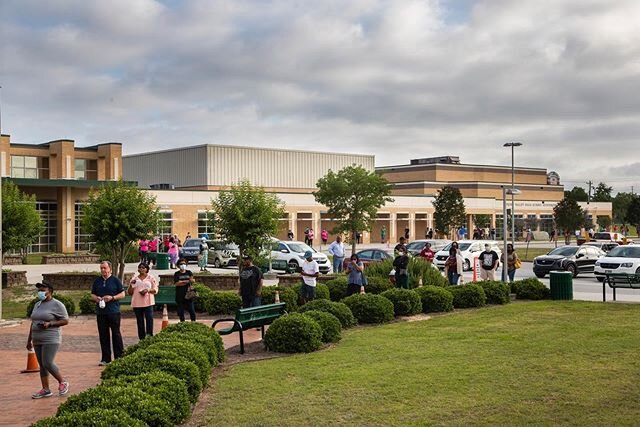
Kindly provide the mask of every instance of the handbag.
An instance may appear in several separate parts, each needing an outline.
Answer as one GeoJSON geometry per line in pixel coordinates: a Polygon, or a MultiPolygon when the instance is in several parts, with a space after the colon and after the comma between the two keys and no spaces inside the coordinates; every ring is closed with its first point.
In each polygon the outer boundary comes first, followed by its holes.
{"type": "Polygon", "coordinates": [[[514,262],[514,265],[515,269],[518,269],[522,267],[522,261],[518,258],[516,258],[514,262]]]}
{"type": "Polygon", "coordinates": [[[198,293],[190,284],[185,295],[185,299],[188,300],[192,300],[197,298],[198,297],[198,293]]]}

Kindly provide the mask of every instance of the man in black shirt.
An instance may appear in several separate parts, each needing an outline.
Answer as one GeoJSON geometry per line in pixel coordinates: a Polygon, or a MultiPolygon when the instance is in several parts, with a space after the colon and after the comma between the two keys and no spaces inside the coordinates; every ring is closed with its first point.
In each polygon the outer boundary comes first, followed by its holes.
{"type": "Polygon", "coordinates": [[[495,271],[498,266],[499,257],[496,251],[492,250],[489,244],[485,244],[485,250],[480,254],[479,259],[481,268],[480,271],[480,276],[482,280],[486,280],[495,281],[495,271]]]}
{"type": "Polygon", "coordinates": [[[176,287],[176,296],[177,312],[181,322],[185,322],[185,309],[189,312],[191,321],[196,322],[196,316],[193,299],[186,299],[186,294],[189,288],[195,281],[192,272],[186,268],[188,262],[184,259],[179,259],[178,264],[179,270],[174,275],[174,283],[176,287]]]}
{"type": "Polygon", "coordinates": [[[240,290],[239,292],[242,299],[242,304],[243,308],[253,307],[261,305],[261,291],[263,283],[263,275],[260,269],[252,264],[252,257],[248,255],[244,255],[242,269],[239,274],[240,280],[240,290]]]}
{"type": "Polygon", "coordinates": [[[399,243],[394,247],[394,257],[397,257],[399,254],[400,250],[405,250],[406,252],[406,238],[401,236],[399,239],[399,243]]]}

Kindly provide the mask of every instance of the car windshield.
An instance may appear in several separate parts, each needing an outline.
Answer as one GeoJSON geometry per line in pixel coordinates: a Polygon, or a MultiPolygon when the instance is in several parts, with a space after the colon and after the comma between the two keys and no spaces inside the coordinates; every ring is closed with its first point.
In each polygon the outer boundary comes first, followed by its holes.
{"type": "Polygon", "coordinates": [[[611,237],[610,233],[595,233],[593,238],[597,240],[610,240],[611,238],[611,237]]]}
{"type": "Polygon", "coordinates": [[[640,246],[618,246],[610,251],[607,255],[607,257],[612,257],[633,258],[640,258],[640,246]]]}
{"type": "Polygon", "coordinates": [[[312,248],[305,244],[301,243],[288,243],[288,245],[291,251],[298,253],[303,253],[307,251],[310,251],[315,252],[312,248]]]}
{"type": "Polygon", "coordinates": [[[412,250],[416,250],[424,248],[425,242],[421,241],[414,241],[407,245],[407,249],[412,250]]]}
{"type": "Polygon", "coordinates": [[[569,256],[574,255],[579,247],[561,247],[552,250],[546,255],[548,255],[569,256]]]}
{"type": "Polygon", "coordinates": [[[224,244],[222,247],[223,250],[229,250],[234,251],[239,249],[238,245],[234,243],[227,243],[229,244],[224,244]]]}
{"type": "MultiPolygon", "coordinates": [[[[461,251],[465,251],[466,250],[470,247],[472,243],[461,243],[460,245],[459,243],[459,248],[461,251]]],[[[452,245],[452,242],[442,249],[442,251],[449,251],[452,245]]]]}

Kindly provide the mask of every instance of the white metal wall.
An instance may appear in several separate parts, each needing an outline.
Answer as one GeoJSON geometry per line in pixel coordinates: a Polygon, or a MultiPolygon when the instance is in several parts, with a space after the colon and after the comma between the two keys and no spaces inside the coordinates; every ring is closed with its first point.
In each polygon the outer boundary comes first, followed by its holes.
{"type": "Polygon", "coordinates": [[[127,156],[123,156],[123,180],[137,181],[140,188],[149,188],[150,184],[168,183],[173,184],[177,187],[196,186],[202,186],[207,185],[207,146],[198,146],[127,156]]]}

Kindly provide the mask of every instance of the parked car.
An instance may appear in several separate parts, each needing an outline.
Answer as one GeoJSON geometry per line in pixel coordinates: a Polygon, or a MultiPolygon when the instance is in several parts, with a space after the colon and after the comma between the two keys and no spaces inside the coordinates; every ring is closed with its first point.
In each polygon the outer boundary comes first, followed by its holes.
{"type": "Polygon", "coordinates": [[[207,241],[209,246],[208,257],[208,263],[213,264],[215,268],[220,268],[232,266],[237,266],[238,264],[237,260],[239,256],[239,247],[234,243],[228,243],[221,241],[213,240],[215,241],[207,241]]]}
{"type": "Polygon", "coordinates": [[[594,273],[599,282],[604,281],[606,273],[617,273],[640,274],[640,245],[624,245],[613,249],[604,257],[598,260],[595,265],[594,273]]]}
{"type": "Polygon", "coordinates": [[[439,251],[452,242],[451,240],[441,239],[431,239],[429,240],[416,240],[408,244],[407,247],[409,254],[416,256],[421,252],[427,242],[431,243],[431,250],[435,252],[439,251]]]}
{"type": "MultiPolygon", "coordinates": [[[[393,255],[386,251],[379,249],[367,249],[355,253],[366,268],[368,264],[375,262],[379,262],[383,261],[387,259],[393,259],[393,255]]],[[[350,263],[350,257],[346,257],[344,261],[344,269],[346,270],[347,265],[350,263]]]]}
{"type": "Polygon", "coordinates": [[[620,245],[616,242],[610,241],[591,241],[583,244],[583,246],[592,246],[602,250],[607,253],[611,250],[619,246],[620,245]]]}
{"type": "Polygon", "coordinates": [[[285,260],[289,265],[292,270],[298,271],[300,270],[300,266],[304,260],[304,253],[312,250],[313,254],[312,258],[319,264],[319,269],[322,274],[326,274],[331,272],[331,265],[328,258],[325,254],[319,252],[309,246],[303,242],[295,241],[283,241],[275,239],[272,241],[271,260],[285,260]]]}
{"type": "Polygon", "coordinates": [[[599,232],[595,233],[591,239],[591,241],[617,242],[619,244],[624,244],[625,238],[622,233],[614,232],[599,232]]]}
{"type": "Polygon", "coordinates": [[[536,276],[541,278],[552,271],[567,271],[572,273],[573,277],[577,277],[579,273],[592,272],[597,261],[606,255],[604,251],[592,246],[583,245],[579,246],[564,246],[553,249],[545,255],[534,258],[533,265],[533,271],[536,276]]]}
{"type": "Polygon", "coordinates": [[[187,262],[192,261],[196,261],[197,263],[198,256],[200,252],[200,246],[203,241],[199,238],[192,238],[188,239],[184,242],[179,254],[180,258],[184,258],[187,262]]]}
{"type": "MultiPolygon", "coordinates": [[[[485,244],[489,244],[492,250],[494,250],[500,258],[502,255],[501,250],[497,241],[491,240],[461,240],[457,242],[462,255],[464,259],[464,270],[468,271],[471,270],[474,262],[474,258],[478,257],[484,250],[485,244]]],[[[452,242],[436,253],[434,260],[435,265],[443,271],[446,260],[449,255],[449,250],[452,244],[452,242]]]]}

